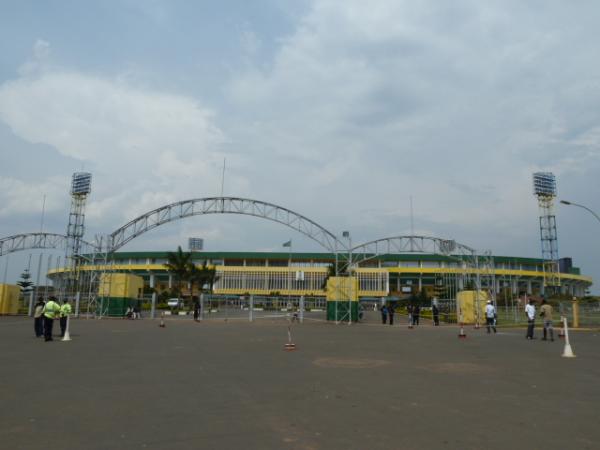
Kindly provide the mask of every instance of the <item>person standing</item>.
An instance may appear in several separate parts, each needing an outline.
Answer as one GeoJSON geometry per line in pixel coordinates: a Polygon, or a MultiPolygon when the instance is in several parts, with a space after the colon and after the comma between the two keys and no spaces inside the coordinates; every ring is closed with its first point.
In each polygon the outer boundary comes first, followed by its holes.
{"type": "Polygon", "coordinates": [[[382,324],[386,324],[387,322],[387,307],[386,305],[382,305],[381,308],[381,314],[382,324]]]}
{"type": "Polygon", "coordinates": [[[408,320],[409,326],[413,326],[413,306],[412,304],[408,304],[407,308],[408,320]]]}
{"type": "Polygon", "coordinates": [[[199,321],[200,309],[200,304],[198,300],[195,300],[194,302],[193,313],[194,321],[198,322],[199,321]]]}
{"type": "Polygon", "coordinates": [[[64,337],[66,331],[68,318],[72,311],[71,306],[66,298],[63,300],[63,304],[60,308],[60,323],[61,337],[64,337]]]}
{"type": "Polygon", "coordinates": [[[391,325],[393,325],[394,317],[394,313],[395,313],[393,304],[391,302],[388,307],[389,323],[391,325]]]}
{"type": "Polygon", "coordinates": [[[54,319],[60,314],[61,307],[56,301],[56,297],[50,297],[48,301],[45,305],[42,312],[43,317],[44,333],[44,341],[53,341],[52,335],[54,319]]]}
{"type": "Polygon", "coordinates": [[[43,311],[45,303],[42,298],[43,297],[39,297],[34,310],[34,328],[36,337],[40,337],[44,334],[43,319],[43,311]]]}
{"type": "Polygon", "coordinates": [[[553,309],[551,305],[547,303],[545,299],[543,299],[540,309],[540,315],[543,321],[543,336],[542,340],[547,340],[547,332],[549,329],[550,339],[552,341],[554,341],[553,324],[553,309]]]}
{"type": "Polygon", "coordinates": [[[439,310],[436,304],[434,302],[432,306],[432,311],[434,326],[439,326],[439,310]]]}
{"type": "Polygon", "coordinates": [[[416,326],[420,325],[419,324],[420,312],[420,307],[418,304],[413,307],[412,315],[413,319],[413,324],[416,326]]]}
{"type": "Polygon", "coordinates": [[[526,338],[530,340],[534,339],[535,312],[534,300],[531,298],[525,308],[525,312],[527,317],[528,323],[526,338]]]}
{"type": "Polygon", "coordinates": [[[488,300],[486,305],[485,312],[486,317],[487,333],[489,334],[491,333],[491,329],[493,329],[494,333],[497,333],[495,320],[496,318],[496,309],[492,303],[491,300],[488,300]]]}

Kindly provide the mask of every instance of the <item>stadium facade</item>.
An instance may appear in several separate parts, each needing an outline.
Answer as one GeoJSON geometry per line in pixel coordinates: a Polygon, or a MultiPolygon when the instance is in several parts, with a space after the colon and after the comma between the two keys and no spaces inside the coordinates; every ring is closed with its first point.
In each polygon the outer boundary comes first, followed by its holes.
{"type": "MultiPolygon", "coordinates": [[[[194,264],[201,265],[205,263],[216,269],[217,280],[214,286],[214,293],[228,295],[265,295],[326,296],[325,287],[329,269],[336,259],[334,253],[286,253],[242,252],[192,252],[194,264]]],[[[465,288],[465,281],[485,269],[476,269],[450,255],[409,253],[379,255],[360,263],[355,270],[359,285],[359,298],[395,296],[402,297],[424,291],[428,296],[449,297],[449,291],[458,291],[465,288]]],[[[533,258],[494,256],[492,267],[487,267],[487,276],[495,286],[485,286],[489,290],[493,289],[499,300],[508,295],[513,296],[523,292],[536,295],[544,294],[544,260],[533,258]]],[[[174,279],[164,265],[167,261],[167,252],[117,252],[111,255],[111,265],[88,264],[81,267],[83,271],[109,271],[113,273],[126,273],[142,277],[145,285],[159,293],[168,291],[174,287],[174,279]]],[[[562,258],[560,262],[560,294],[582,297],[592,284],[592,278],[580,274],[580,270],[572,266],[570,258],[562,258]]],[[[65,269],[57,269],[49,273],[51,277],[59,276],[65,269]]]]}

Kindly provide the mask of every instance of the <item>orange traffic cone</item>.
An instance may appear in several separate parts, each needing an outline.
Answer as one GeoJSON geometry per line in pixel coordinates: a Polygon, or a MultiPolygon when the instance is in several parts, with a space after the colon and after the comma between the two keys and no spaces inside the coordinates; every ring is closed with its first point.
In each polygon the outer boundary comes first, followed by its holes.
{"type": "Polygon", "coordinates": [[[460,330],[458,335],[458,339],[459,338],[463,339],[467,337],[466,333],[465,333],[463,324],[461,321],[460,326],[460,330]]]}
{"type": "Polygon", "coordinates": [[[164,319],[164,312],[161,312],[161,316],[159,326],[160,328],[164,328],[166,327],[164,319]]]}

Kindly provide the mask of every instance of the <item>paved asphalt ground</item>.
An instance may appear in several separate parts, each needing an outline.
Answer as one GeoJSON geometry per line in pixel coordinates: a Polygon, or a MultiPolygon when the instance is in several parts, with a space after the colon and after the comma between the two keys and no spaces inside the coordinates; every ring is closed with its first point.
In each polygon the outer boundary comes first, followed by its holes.
{"type": "Polygon", "coordinates": [[[45,342],[34,337],[32,320],[5,316],[0,321],[0,449],[8,449],[372,449],[600,449],[600,332],[576,332],[571,336],[576,359],[561,358],[563,342],[525,341],[524,330],[500,330],[497,336],[467,328],[468,339],[458,340],[456,326],[408,328],[404,324],[391,326],[373,324],[343,325],[312,321],[292,326],[296,352],[285,352],[282,347],[287,340],[286,321],[211,321],[169,320],[163,330],[152,320],[73,320],[71,328],[72,342],[45,342]]]}

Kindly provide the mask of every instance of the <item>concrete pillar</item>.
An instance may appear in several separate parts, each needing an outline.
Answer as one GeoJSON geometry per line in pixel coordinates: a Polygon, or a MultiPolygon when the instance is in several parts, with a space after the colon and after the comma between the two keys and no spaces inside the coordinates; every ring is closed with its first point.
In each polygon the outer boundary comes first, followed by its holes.
{"type": "Polygon", "coordinates": [[[573,297],[572,303],[573,323],[573,328],[579,328],[579,303],[576,297],[573,297]]]}
{"type": "Polygon", "coordinates": [[[418,280],[418,289],[420,293],[422,290],[422,276],[420,273],[418,280]]]}
{"type": "Polygon", "coordinates": [[[171,289],[172,287],[172,283],[173,279],[172,275],[169,275],[168,278],[168,288],[171,289]]]}
{"type": "Polygon", "coordinates": [[[34,296],[34,290],[31,290],[29,293],[29,301],[28,310],[28,314],[30,317],[33,316],[33,306],[34,300],[33,302],[34,296]]]}
{"type": "Polygon", "coordinates": [[[532,293],[532,282],[531,280],[527,280],[527,291],[528,295],[531,295],[532,293]]]}
{"type": "Polygon", "coordinates": [[[249,302],[249,321],[252,322],[253,322],[253,318],[254,302],[254,296],[252,295],[250,295],[249,302]]]}
{"type": "Polygon", "coordinates": [[[149,277],[149,286],[150,288],[154,288],[155,286],[155,276],[154,274],[150,274],[149,277]]]}
{"type": "Polygon", "coordinates": [[[203,320],[204,312],[204,295],[202,292],[200,295],[200,311],[199,320],[201,321],[203,320]]]}
{"type": "Polygon", "coordinates": [[[151,312],[151,318],[154,319],[156,314],[156,302],[157,296],[156,292],[154,292],[152,293],[151,312]]]}
{"type": "Polygon", "coordinates": [[[511,290],[512,294],[518,294],[518,284],[517,279],[512,279],[511,282],[511,290]]]}
{"type": "MultiPolygon", "coordinates": [[[[79,317],[80,309],[80,293],[79,290],[76,294],[75,299],[75,312],[74,316],[77,317],[79,317]]],[[[89,303],[89,298],[88,301],[89,303]]]]}

